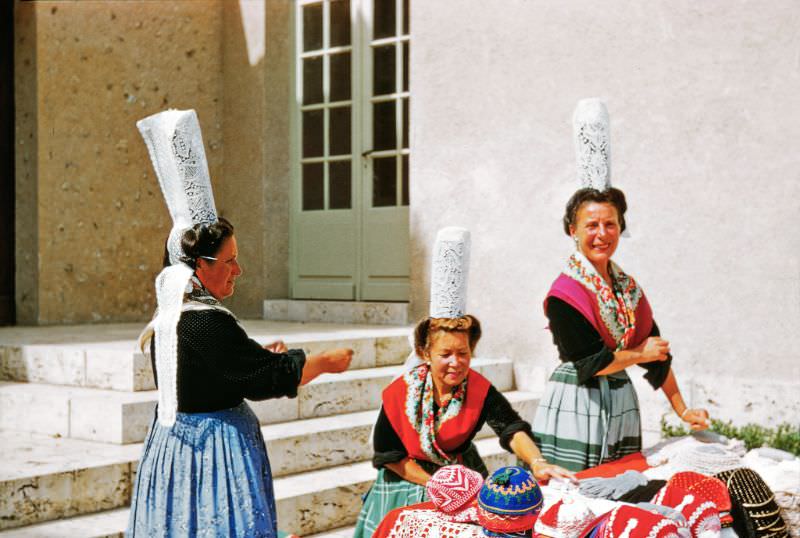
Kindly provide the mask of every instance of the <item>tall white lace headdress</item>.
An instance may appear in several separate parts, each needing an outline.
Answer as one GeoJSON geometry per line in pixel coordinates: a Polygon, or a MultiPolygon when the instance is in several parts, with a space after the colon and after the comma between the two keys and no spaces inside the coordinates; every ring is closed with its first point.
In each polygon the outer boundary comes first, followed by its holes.
{"type": "MultiPolygon", "coordinates": [[[[467,288],[471,241],[470,233],[467,229],[459,227],[445,227],[438,231],[432,254],[432,262],[429,316],[433,318],[457,318],[466,314],[467,288]]],[[[413,335],[411,336],[412,350],[403,367],[403,372],[422,364],[422,358],[417,355],[413,345],[413,335]]]]}
{"type": "Polygon", "coordinates": [[[603,192],[611,187],[611,162],[609,116],[606,106],[600,99],[593,98],[579,100],[573,115],[573,130],[577,164],[577,175],[581,188],[593,188],[603,192]]]}
{"type": "Polygon", "coordinates": [[[217,220],[217,216],[200,126],[195,111],[167,110],[137,121],[137,126],[145,142],[173,222],[167,243],[167,248],[171,265],[163,269],[156,279],[157,311],[153,323],[156,339],[156,367],[159,384],[158,419],[163,426],[171,426],[175,421],[177,410],[177,325],[181,314],[184,297],[194,270],[182,261],[184,255],[181,245],[181,238],[185,230],[196,224],[211,224],[217,220]]]}
{"type": "Polygon", "coordinates": [[[455,318],[465,315],[466,311],[467,287],[470,251],[470,233],[467,229],[458,227],[446,227],[438,231],[432,255],[432,267],[429,316],[435,318],[455,318]]]}

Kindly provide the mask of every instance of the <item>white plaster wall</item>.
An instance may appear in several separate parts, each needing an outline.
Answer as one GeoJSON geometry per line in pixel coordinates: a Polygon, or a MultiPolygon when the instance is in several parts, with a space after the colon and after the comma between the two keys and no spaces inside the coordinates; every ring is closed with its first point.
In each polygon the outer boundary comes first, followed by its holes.
{"type": "MultiPolygon", "coordinates": [[[[762,2],[620,2],[505,0],[441,0],[415,3],[412,10],[411,103],[411,173],[412,311],[417,317],[427,310],[429,254],[438,227],[461,224],[473,230],[469,309],[483,320],[485,332],[478,354],[511,356],[516,360],[517,384],[529,388],[558,361],[540,304],[572,248],[560,225],[564,204],[577,186],[570,117],[578,99],[595,96],[605,99],[611,116],[613,182],[628,194],[630,238],[622,240],[615,259],[645,287],[663,335],[671,341],[677,374],[687,400],[709,407],[714,415],[741,421],[799,420],[800,395],[800,214],[800,4],[793,0],[762,2]]],[[[646,423],[652,427],[659,417],[650,393],[643,395],[646,423]]]]}

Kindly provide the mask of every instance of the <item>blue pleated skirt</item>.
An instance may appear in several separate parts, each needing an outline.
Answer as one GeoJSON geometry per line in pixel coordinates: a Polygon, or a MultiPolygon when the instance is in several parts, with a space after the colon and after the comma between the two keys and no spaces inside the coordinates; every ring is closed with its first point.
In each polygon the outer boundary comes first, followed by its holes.
{"type": "Polygon", "coordinates": [[[257,418],[245,402],[234,408],[208,413],[177,413],[176,423],[170,427],[161,426],[155,418],[145,441],[143,454],[135,481],[127,536],[136,538],[149,537],[246,537],[277,538],[277,518],[270,466],[257,418]]]}

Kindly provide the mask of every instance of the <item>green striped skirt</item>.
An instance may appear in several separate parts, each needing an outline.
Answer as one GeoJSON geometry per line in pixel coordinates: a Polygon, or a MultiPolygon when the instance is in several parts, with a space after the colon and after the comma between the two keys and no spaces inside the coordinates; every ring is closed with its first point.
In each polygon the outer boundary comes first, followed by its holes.
{"type": "MultiPolygon", "coordinates": [[[[394,509],[423,502],[428,500],[425,487],[404,480],[389,469],[381,468],[378,472],[377,478],[364,498],[364,503],[358,518],[354,533],[354,538],[372,538],[374,532],[388,513],[394,509]]],[[[464,465],[481,473],[484,477],[488,476],[488,470],[473,443],[462,456],[464,465]]],[[[435,464],[424,461],[417,461],[426,472],[432,474],[439,468],[435,464]]]]}
{"type": "Polygon", "coordinates": [[[587,385],[578,385],[577,372],[572,362],[564,362],[556,368],[551,377],[538,407],[533,426],[534,440],[548,462],[554,463],[572,471],[580,471],[607,461],[612,461],[641,450],[641,426],[638,400],[632,382],[624,370],[610,375],[594,377],[587,385]]]}

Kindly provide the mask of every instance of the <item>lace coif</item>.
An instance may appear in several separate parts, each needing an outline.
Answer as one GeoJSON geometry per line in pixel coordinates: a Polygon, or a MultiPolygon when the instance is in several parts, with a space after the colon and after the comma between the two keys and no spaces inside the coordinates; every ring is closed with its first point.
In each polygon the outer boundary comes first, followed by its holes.
{"type": "Polygon", "coordinates": [[[171,266],[164,269],[156,279],[156,291],[158,307],[153,322],[156,340],[156,366],[159,383],[159,395],[158,418],[161,425],[170,426],[174,423],[177,410],[177,326],[184,300],[185,291],[194,271],[180,261],[185,256],[181,247],[181,238],[185,230],[197,224],[211,224],[217,220],[217,216],[201,131],[195,110],[167,110],[137,121],[137,126],[145,142],[173,223],[167,243],[171,266]]]}
{"type": "Polygon", "coordinates": [[[573,115],[573,130],[577,164],[577,175],[581,188],[593,188],[600,191],[605,191],[611,187],[611,162],[609,116],[605,105],[598,98],[579,100],[573,115]]]}

